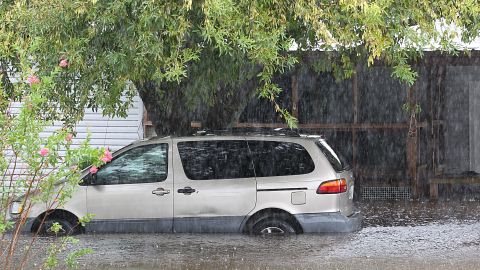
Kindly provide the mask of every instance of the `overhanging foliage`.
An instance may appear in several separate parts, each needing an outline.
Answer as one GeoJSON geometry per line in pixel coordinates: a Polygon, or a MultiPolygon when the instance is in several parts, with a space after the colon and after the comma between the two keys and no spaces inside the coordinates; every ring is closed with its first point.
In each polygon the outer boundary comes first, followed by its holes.
{"type": "Polygon", "coordinates": [[[437,44],[435,49],[453,52],[456,37],[467,43],[480,35],[480,6],[477,0],[437,1],[350,0],[330,1],[303,0],[293,1],[267,0],[139,1],[131,0],[101,1],[57,0],[3,1],[0,8],[0,67],[5,78],[7,68],[28,69],[41,76],[50,73],[63,58],[70,64],[57,79],[56,85],[64,85],[50,90],[46,97],[60,106],[57,115],[51,109],[47,115],[74,123],[83,117],[83,107],[102,108],[105,115],[124,115],[137,87],[145,103],[154,102],[147,109],[179,99],[182,106],[162,107],[154,112],[159,115],[157,125],[176,107],[191,114],[198,111],[197,104],[206,104],[211,107],[223,102],[220,98],[230,96],[247,82],[252,82],[258,96],[269,99],[290,126],[295,126],[297,120],[275,102],[281,89],[271,81],[273,75],[292,68],[298,61],[298,54],[312,50],[335,51],[335,58],[319,64],[319,69],[337,70],[343,76],[350,77],[359,58],[370,64],[379,59],[393,67],[393,76],[410,84],[415,81],[416,74],[407,63],[410,58],[421,56],[423,50],[437,44]],[[20,49],[27,51],[27,55],[19,55],[20,49]]]}

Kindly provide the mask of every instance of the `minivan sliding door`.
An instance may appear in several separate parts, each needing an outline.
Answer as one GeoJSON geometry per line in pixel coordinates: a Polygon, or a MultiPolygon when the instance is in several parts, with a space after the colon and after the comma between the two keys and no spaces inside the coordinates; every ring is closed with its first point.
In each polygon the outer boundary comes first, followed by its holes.
{"type": "Polygon", "coordinates": [[[183,139],[174,144],[174,153],[175,177],[174,188],[175,192],[174,201],[174,231],[179,232],[239,232],[242,223],[246,216],[254,209],[256,202],[256,182],[246,140],[220,140],[213,138],[203,138],[197,139],[193,138],[183,139]]]}

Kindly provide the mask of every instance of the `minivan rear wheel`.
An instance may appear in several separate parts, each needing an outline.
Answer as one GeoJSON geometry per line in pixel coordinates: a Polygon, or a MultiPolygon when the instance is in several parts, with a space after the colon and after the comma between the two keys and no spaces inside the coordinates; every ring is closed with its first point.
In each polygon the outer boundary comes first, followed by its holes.
{"type": "Polygon", "coordinates": [[[300,233],[295,230],[294,226],[287,221],[283,219],[274,217],[276,218],[265,218],[260,220],[252,226],[251,234],[262,235],[278,235],[293,234],[300,233]]]}

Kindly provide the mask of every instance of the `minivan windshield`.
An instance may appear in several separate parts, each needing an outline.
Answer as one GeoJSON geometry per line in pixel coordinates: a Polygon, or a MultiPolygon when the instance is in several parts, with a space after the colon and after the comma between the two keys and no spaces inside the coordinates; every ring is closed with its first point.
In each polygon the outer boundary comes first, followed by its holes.
{"type": "Polygon", "coordinates": [[[348,164],[342,156],[334,151],[332,147],[324,140],[319,140],[315,143],[320,149],[326,157],[336,172],[339,172],[350,169],[348,164]]]}

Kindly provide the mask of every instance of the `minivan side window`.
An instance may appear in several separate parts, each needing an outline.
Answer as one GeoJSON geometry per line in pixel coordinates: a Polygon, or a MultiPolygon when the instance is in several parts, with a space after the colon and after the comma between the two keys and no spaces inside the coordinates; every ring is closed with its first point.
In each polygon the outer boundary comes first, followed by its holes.
{"type": "Polygon", "coordinates": [[[161,182],[166,180],[168,172],[168,144],[154,144],[150,145],[145,145],[133,148],[123,153],[119,156],[114,158],[111,162],[101,167],[96,174],[96,185],[136,184],[141,183],[161,182]]]}
{"type": "Polygon", "coordinates": [[[313,171],[315,167],[314,162],[308,152],[304,147],[297,143],[273,141],[247,141],[252,154],[255,167],[255,172],[257,177],[282,176],[307,174],[313,171]]]}
{"type": "Polygon", "coordinates": [[[194,180],[232,179],[239,178],[247,178],[254,177],[254,172],[246,141],[240,140],[220,140],[212,141],[208,140],[206,141],[192,141],[180,142],[177,144],[182,164],[186,175],[189,179],[194,180]]]}

